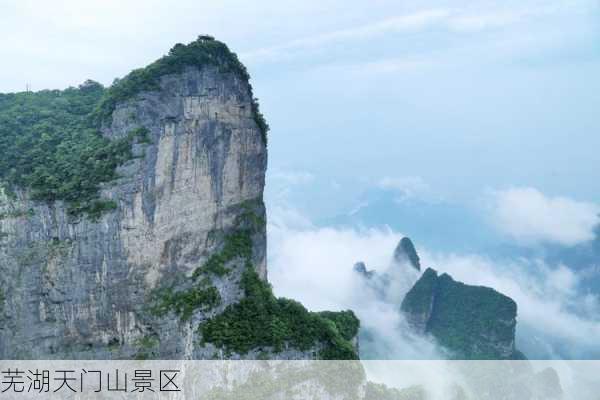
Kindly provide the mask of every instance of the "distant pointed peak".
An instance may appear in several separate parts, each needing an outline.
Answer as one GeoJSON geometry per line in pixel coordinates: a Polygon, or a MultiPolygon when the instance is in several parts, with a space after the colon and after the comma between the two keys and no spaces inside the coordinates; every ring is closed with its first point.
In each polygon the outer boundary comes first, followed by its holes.
{"type": "Polygon", "coordinates": [[[410,238],[406,237],[403,237],[398,244],[394,252],[394,261],[398,263],[409,262],[409,264],[417,270],[420,271],[421,269],[420,259],[412,242],[410,238]]]}
{"type": "Polygon", "coordinates": [[[353,269],[355,272],[368,279],[369,279],[373,276],[374,272],[375,271],[371,271],[367,270],[366,265],[364,262],[360,261],[356,263],[355,262],[353,269]]]}

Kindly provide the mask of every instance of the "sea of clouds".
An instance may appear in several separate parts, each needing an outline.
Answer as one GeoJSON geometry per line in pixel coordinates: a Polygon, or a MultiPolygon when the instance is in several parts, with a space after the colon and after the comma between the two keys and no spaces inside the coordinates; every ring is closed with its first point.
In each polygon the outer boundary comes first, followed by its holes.
{"type": "MultiPolygon", "coordinates": [[[[392,265],[393,250],[404,234],[388,227],[372,228],[316,226],[299,211],[286,207],[275,206],[270,209],[268,226],[269,278],[277,295],[297,299],[311,310],[353,310],[362,321],[361,356],[365,358],[386,359],[426,359],[439,358],[440,354],[433,339],[412,334],[399,310],[400,301],[418,277],[409,267],[392,265]],[[357,261],[364,261],[369,269],[392,274],[392,298],[381,298],[352,268],[357,261]]],[[[431,267],[467,284],[489,286],[513,298],[518,303],[517,347],[531,359],[587,359],[600,357],[600,303],[597,294],[581,290],[584,277],[565,264],[551,264],[540,258],[518,254],[513,257],[494,258],[484,254],[441,252],[415,244],[424,268],[431,267]]],[[[573,244],[588,240],[596,222],[597,206],[568,199],[548,197],[533,188],[489,192],[488,218],[502,232],[523,244],[538,244],[542,242],[557,242],[561,244],[573,244]]]]}

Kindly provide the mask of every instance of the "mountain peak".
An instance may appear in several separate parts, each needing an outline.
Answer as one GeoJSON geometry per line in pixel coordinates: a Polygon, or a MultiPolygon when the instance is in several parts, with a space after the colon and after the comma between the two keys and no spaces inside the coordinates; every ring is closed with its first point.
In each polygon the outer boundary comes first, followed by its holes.
{"type": "Polygon", "coordinates": [[[407,262],[414,268],[418,271],[422,270],[421,269],[420,259],[417,253],[413,243],[409,237],[403,237],[398,244],[394,252],[394,261],[399,264],[407,262]]]}
{"type": "Polygon", "coordinates": [[[419,332],[432,334],[443,347],[450,352],[450,357],[465,359],[516,359],[524,357],[515,347],[515,336],[517,305],[511,298],[487,287],[469,285],[456,281],[446,273],[440,275],[429,267],[408,293],[402,302],[401,309],[405,314],[410,325],[419,332]]]}
{"type": "Polygon", "coordinates": [[[160,90],[160,79],[166,75],[182,73],[188,67],[204,68],[208,66],[216,67],[219,73],[231,73],[241,78],[246,84],[251,100],[251,109],[252,115],[260,130],[264,142],[266,143],[266,135],[269,127],[259,110],[258,101],[252,96],[252,88],[249,82],[250,76],[246,68],[239,60],[236,54],[230,50],[226,44],[217,40],[211,36],[201,35],[198,39],[186,45],[179,43],[173,46],[167,54],[145,67],[134,70],[122,79],[117,79],[107,91],[93,117],[96,124],[101,124],[110,118],[118,103],[126,101],[131,99],[141,92],[160,90]]]}

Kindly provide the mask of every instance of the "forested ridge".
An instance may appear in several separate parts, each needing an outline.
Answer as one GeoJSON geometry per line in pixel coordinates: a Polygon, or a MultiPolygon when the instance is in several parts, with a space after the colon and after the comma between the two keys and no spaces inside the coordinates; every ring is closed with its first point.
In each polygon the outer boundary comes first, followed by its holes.
{"type": "Polygon", "coordinates": [[[95,217],[104,210],[115,207],[111,201],[99,199],[99,185],[116,178],[116,166],[131,157],[129,138],[112,141],[102,136],[89,118],[106,91],[98,82],[88,81],[78,87],[61,90],[46,90],[34,93],[30,92],[0,95],[0,179],[9,193],[18,188],[30,189],[32,200],[51,202],[61,200],[68,204],[68,212],[74,215],[84,212],[95,217]]]}
{"type": "MultiPolygon", "coordinates": [[[[100,185],[118,178],[116,170],[117,166],[132,158],[131,145],[134,140],[147,141],[146,131],[141,126],[122,139],[110,140],[100,135],[100,127],[108,121],[118,103],[131,99],[140,92],[158,90],[161,75],[181,72],[186,66],[202,67],[206,65],[215,65],[223,72],[236,74],[245,80],[249,79],[248,72],[226,45],[208,36],[202,36],[188,45],[176,44],[168,54],[146,67],[135,70],[122,79],[117,79],[109,89],[90,79],[80,86],[61,90],[0,94],[0,182],[9,194],[18,189],[28,189],[33,200],[49,202],[65,201],[69,214],[74,216],[84,214],[96,219],[104,211],[116,208],[113,201],[99,198],[100,185]]],[[[268,126],[259,111],[257,100],[252,99],[253,115],[265,141],[268,126]]]]}

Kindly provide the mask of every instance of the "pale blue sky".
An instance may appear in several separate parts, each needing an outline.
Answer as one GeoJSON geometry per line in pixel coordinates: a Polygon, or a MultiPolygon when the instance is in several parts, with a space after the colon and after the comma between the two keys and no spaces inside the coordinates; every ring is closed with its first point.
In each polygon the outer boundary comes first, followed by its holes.
{"type": "Polygon", "coordinates": [[[599,299],[582,286],[590,276],[524,257],[523,247],[547,245],[588,247],[600,208],[600,18],[599,0],[408,1],[388,0],[259,1],[60,0],[51,2],[0,0],[0,91],[22,91],[28,83],[35,90],[76,85],[91,77],[105,84],[165,54],[174,43],[192,41],[200,34],[210,34],[227,43],[248,67],[256,95],[271,126],[267,202],[269,209],[269,274],[278,294],[294,297],[313,307],[347,308],[355,305],[330,300],[340,291],[340,277],[351,272],[352,263],[363,258],[371,267],[389,256],[401,233],[413,236],[424,262],[469,283],[491,286],[515,298],[519,304],[519,347],[534,356],[591,357],[597,353],[599,299]],[[354,210],[347,220],[360,222],[362,217],[393,226],[394,232],[320,229],[311,224],[354,210]],[[494,263],[476,254],[456,255],[464,245],[499,244],[498,234],[507,242],[511,261],[494,263]],[[538,340],[542,345],[525,343],[522,338],[538,340]]]}
{"type": "Polygon", "coordinates": [[[240,1],[65,1],[45,2],[0,0],[0,25],[2,72],[1,91],[20,91],[29,83],[34,89],[61,88],[92,78],[107,84],[136,67],[143,66],[166,52],[174,43],[191,41],[200,33],[209,33],[228,43],[250,69],[255,89],[272,129],[270,137],[270,173],[314,175],[312,190],[302,189],[305,198],[313,198],[313,213],[328,214],[385,177],[420,179],[438,196],[462,202],[475,200],[484,190],[516,186],[532,186],[550,195],[560,195],[593,202],[599,198],[600,120],[597,109],[600,102],[600,10],[597,0],[495,1],[361,1],[326,0],[317,2],[265,1],[249,3],[240,1]]]}

